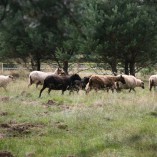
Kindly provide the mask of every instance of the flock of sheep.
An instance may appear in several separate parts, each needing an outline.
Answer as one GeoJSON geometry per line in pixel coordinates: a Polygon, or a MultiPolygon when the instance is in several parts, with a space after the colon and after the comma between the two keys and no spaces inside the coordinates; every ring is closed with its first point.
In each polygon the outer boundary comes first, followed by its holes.
{"type": "MultiPolygon", "coordinates": [[[[96,91],[102,89],[107,89],[107,91],[112,90],[112,93],[114,90],[119,91],[123,89],[129,89],[129,93],[132,89],[134,92],[136,87],[140,87],[144,89],[144,83],[142,80],[135,77],[131,75],[119,75],[115,76],[111,75],[93,75],[82,78],[77,74],[69,75],[65,75],[65,74],[62,69],[58,68],[53,72],[54,73],[50,72],[49,73],[38,71],[32,71],[29,75],[29,82],[28,87],[33,84],[36,84],[36,88],[39,84],[44,86],[41,88],[39,96],[40,98],[41,94],[45,88],[49,88],[48,92],[49,94],[51,90],[62,90],[63,95],[64,91],[69,90],[71,94],[74,90],[78,92],[81,89],[85,90],[87,94],[88,93],[93,89],[96,91]]],[[[14,79],[13,76],[9,75],[5,76],[4,75],[0,75],[0,87],[2,87],[6,90],[7,85],[14,79]]],[[[157,86],[157,75],[151,75],[149,79],[149,90],[151,91],[153,87],[157,86]]]]}

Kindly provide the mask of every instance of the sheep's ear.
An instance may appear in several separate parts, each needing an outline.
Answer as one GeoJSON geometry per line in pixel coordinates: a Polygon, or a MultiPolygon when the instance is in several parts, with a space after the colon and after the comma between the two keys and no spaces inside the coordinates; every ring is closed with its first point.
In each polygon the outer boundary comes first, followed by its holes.
{"type": "Polygon", "coordinates": [[[120,77],[123,78],[122,74],[121,73],[120,77]]]}
{"type": "Polygon", "coordinates": [[[115,72],[112,73],[114,74],[112,75],[117,76],[117,73],[115,72]]]}

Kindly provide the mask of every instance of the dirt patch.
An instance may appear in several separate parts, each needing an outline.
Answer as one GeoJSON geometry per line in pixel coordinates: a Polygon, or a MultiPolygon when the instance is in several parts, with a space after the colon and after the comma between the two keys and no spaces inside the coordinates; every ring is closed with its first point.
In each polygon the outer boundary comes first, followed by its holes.
{"type": "Polygon", "coordinates": [[[0,116],[7,116],[8,114],[8,112],[0,112],[0,116]]]}
{"type": "Polygon", "coordinates": [[[51,100],[47,100],[49,101],[46,103],[41,104],[45,107],[55,106],[59,106],[58,105],[55,101],[51,100]]]}
{"type": "Polygon", "coordinates": [[[35,131],[44,127],[44,125],[40,124],[23,123],[18,124],[14,123],[9,123],[11,124],[5,123],[1,124],[0,123],[0,127],[3,128],[6,133],[6,135],[10,137],[11,136],[12,138],[12,136],[14,137],[27,134],[32,133],[30,132],[35,131]]]}
{"type": "Polygon", "coordinates": [[[0,151],[0,157],[15,157],[10,153],[12,152],[4,151],[0,151]]]}
{"type": "Polygon", "coordinates": [[[46,103],[41,104],[46,108],[49,107],[56,107],[60,110],[68,110],[72,109],[72,107],[68,105],[64,104],[60,104],[52,100],[48,100],[48,102],[46,103]]]}
{"type": "Polygon", "coordinates": [[[29,100],[31,101],[22,100],[22,103],[25,105],[39,105],[39,101],[33,101],[29,100]]]}
{"type": "Polygon", "coordinates": [[[55,126],[59,129],[60,129],[68,131],[68,125],[63,122],[55,122],[55,126]]]}
{"type": "Polygon", "coordinates": [[[1,134],[0,132],[0,139],[3,139],[7,136],[5,134],[1,134]]]}
{"type": "Polygon", "coordinates": [[[26,153],[26,155],[24,156],[29,157],[35,157],[35,153],[26,153]]]}
{"type": "Polygon", "coordinates": [[[150,115],[156,117],[157,117],[157,112],[151,112],[150,115]]]}
{"type": "Polygon", "coordinates": [[[31,97],[32,96],[31,93],[25,92],[27,91],[22,91],[20,95],[20,96],[27,97],[31,97]]]}
{"type": "Polygon", "coordinates": [[[5,102],[7,102],[11,99],[9,97],[5,96],[1,97],[0,96],[0,101],[5,102]]]}

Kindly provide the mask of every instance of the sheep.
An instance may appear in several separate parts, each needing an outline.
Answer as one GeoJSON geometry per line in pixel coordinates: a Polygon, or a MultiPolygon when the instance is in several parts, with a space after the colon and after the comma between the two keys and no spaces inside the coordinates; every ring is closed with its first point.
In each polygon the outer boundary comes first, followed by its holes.
{"type": "Polygon", "coordinates": [[[32,71],[29,75],[29,82],[28,87],[32,85],[32,84],[36,84],[36,89],[40,83],[41,86],[42,84],[43,86],[44,80],[45,78],[50,75],[56,75],[54,74],[58,75],[62,73],[63,73],[61,69],[59,68],[58,68],[53,72],[49,72],[45,73],[47,72],[37,71],[32,71]]]}
{"type": "Polygon", "coordinates": [[[6,76],[4,75],[0,75],[0,87],[3,87],[5,90],[6,92],[7,90],[6,88],[8,84],[12,81],[13,81],[13,76],[11,75],[6,76]]]}
{"type": "Polygon", "coordinates": [[[135,89],[133,88],[138,87],[140,87],[144,89],[144,83],[141,79],[137,79],[137,78],[131,75],[121,75],[124,77],[126,84],[122,84],[121,82],[117,82],[115,83],[116,85],[115,84],[117,91],[120,91],[122,89],[129,89],[129,91],[130,93],[132,89],[135,93],[135,89]]]}
{"type": "Polygon", "coordinates": [[[70,92],[74,91],[74,90],[78,92],[76,93],[78,93],[80,89],[85,90],[85,88],[87,84],[88,83],[91,76],[87,76],[89,77],[85,77],[80,80],[75,80],[73,84],[71,86],[71,91],[70,92]]]}
{"type": "Polygon", "coordinates": [[[95,89],[97,91],[99,89],[103,89],[107,88],[107,92],[109,89],[109,87],[112,91],[113,92],[115,88],[115,82],[119,81],[123,83],[124,85],[125,83],[125,81],[122,75],[118,76],[106,75],[94,75],[92,76],[91,76],[87,85],[86,86],[86,93],[90,93],[88,92],[92,89],[95,89]]]}
{"type": "Polygon", "coordinates": [[[151,75],[149,79],[149,89],[151,92],[152,88],[153,86],[154,88],[154,90],[157,85],[157,75],[151,75]]]}
{"type": "Polygon", "coordinates": [[[70,87],[74,82],[76,80],[81,80],[80,76],[78,74],[74,74],[70,76],[64,76],[54,75],[50,75],[45,78],[43,86],[41,90],[40,91],[39,97],[41,97],[41,94],[45,88],[48,88],[48,92],[50,95],[50,91],[53,89],[54,90],[62,90],[62,94],[64,94],[64,90],[65,91],[69,88],[70,91],[71,87],[70,87]]]}

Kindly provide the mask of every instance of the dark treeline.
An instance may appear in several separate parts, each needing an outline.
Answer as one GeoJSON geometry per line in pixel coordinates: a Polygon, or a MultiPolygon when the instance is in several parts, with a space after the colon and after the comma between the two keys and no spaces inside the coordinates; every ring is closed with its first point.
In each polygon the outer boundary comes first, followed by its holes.
{"type": "Polygon", "coordinates": [[[19,59],[24,63],[31,63],[33,69],[41,70],[40,69],[41,62],[49,62],[56,61],[61,68],[62,66],[66,73],[68,73],[69,62],[94,62],[105,68],[110,68],[112,72],[117,72],[119,67],[123,69],[123,73],[135,75],[136,72],[143,68],[157,64],[157,2],[152,0],[10,0],[0,0],[0,61],[9,60],[13,59],[19,61],[19,59]]]}

